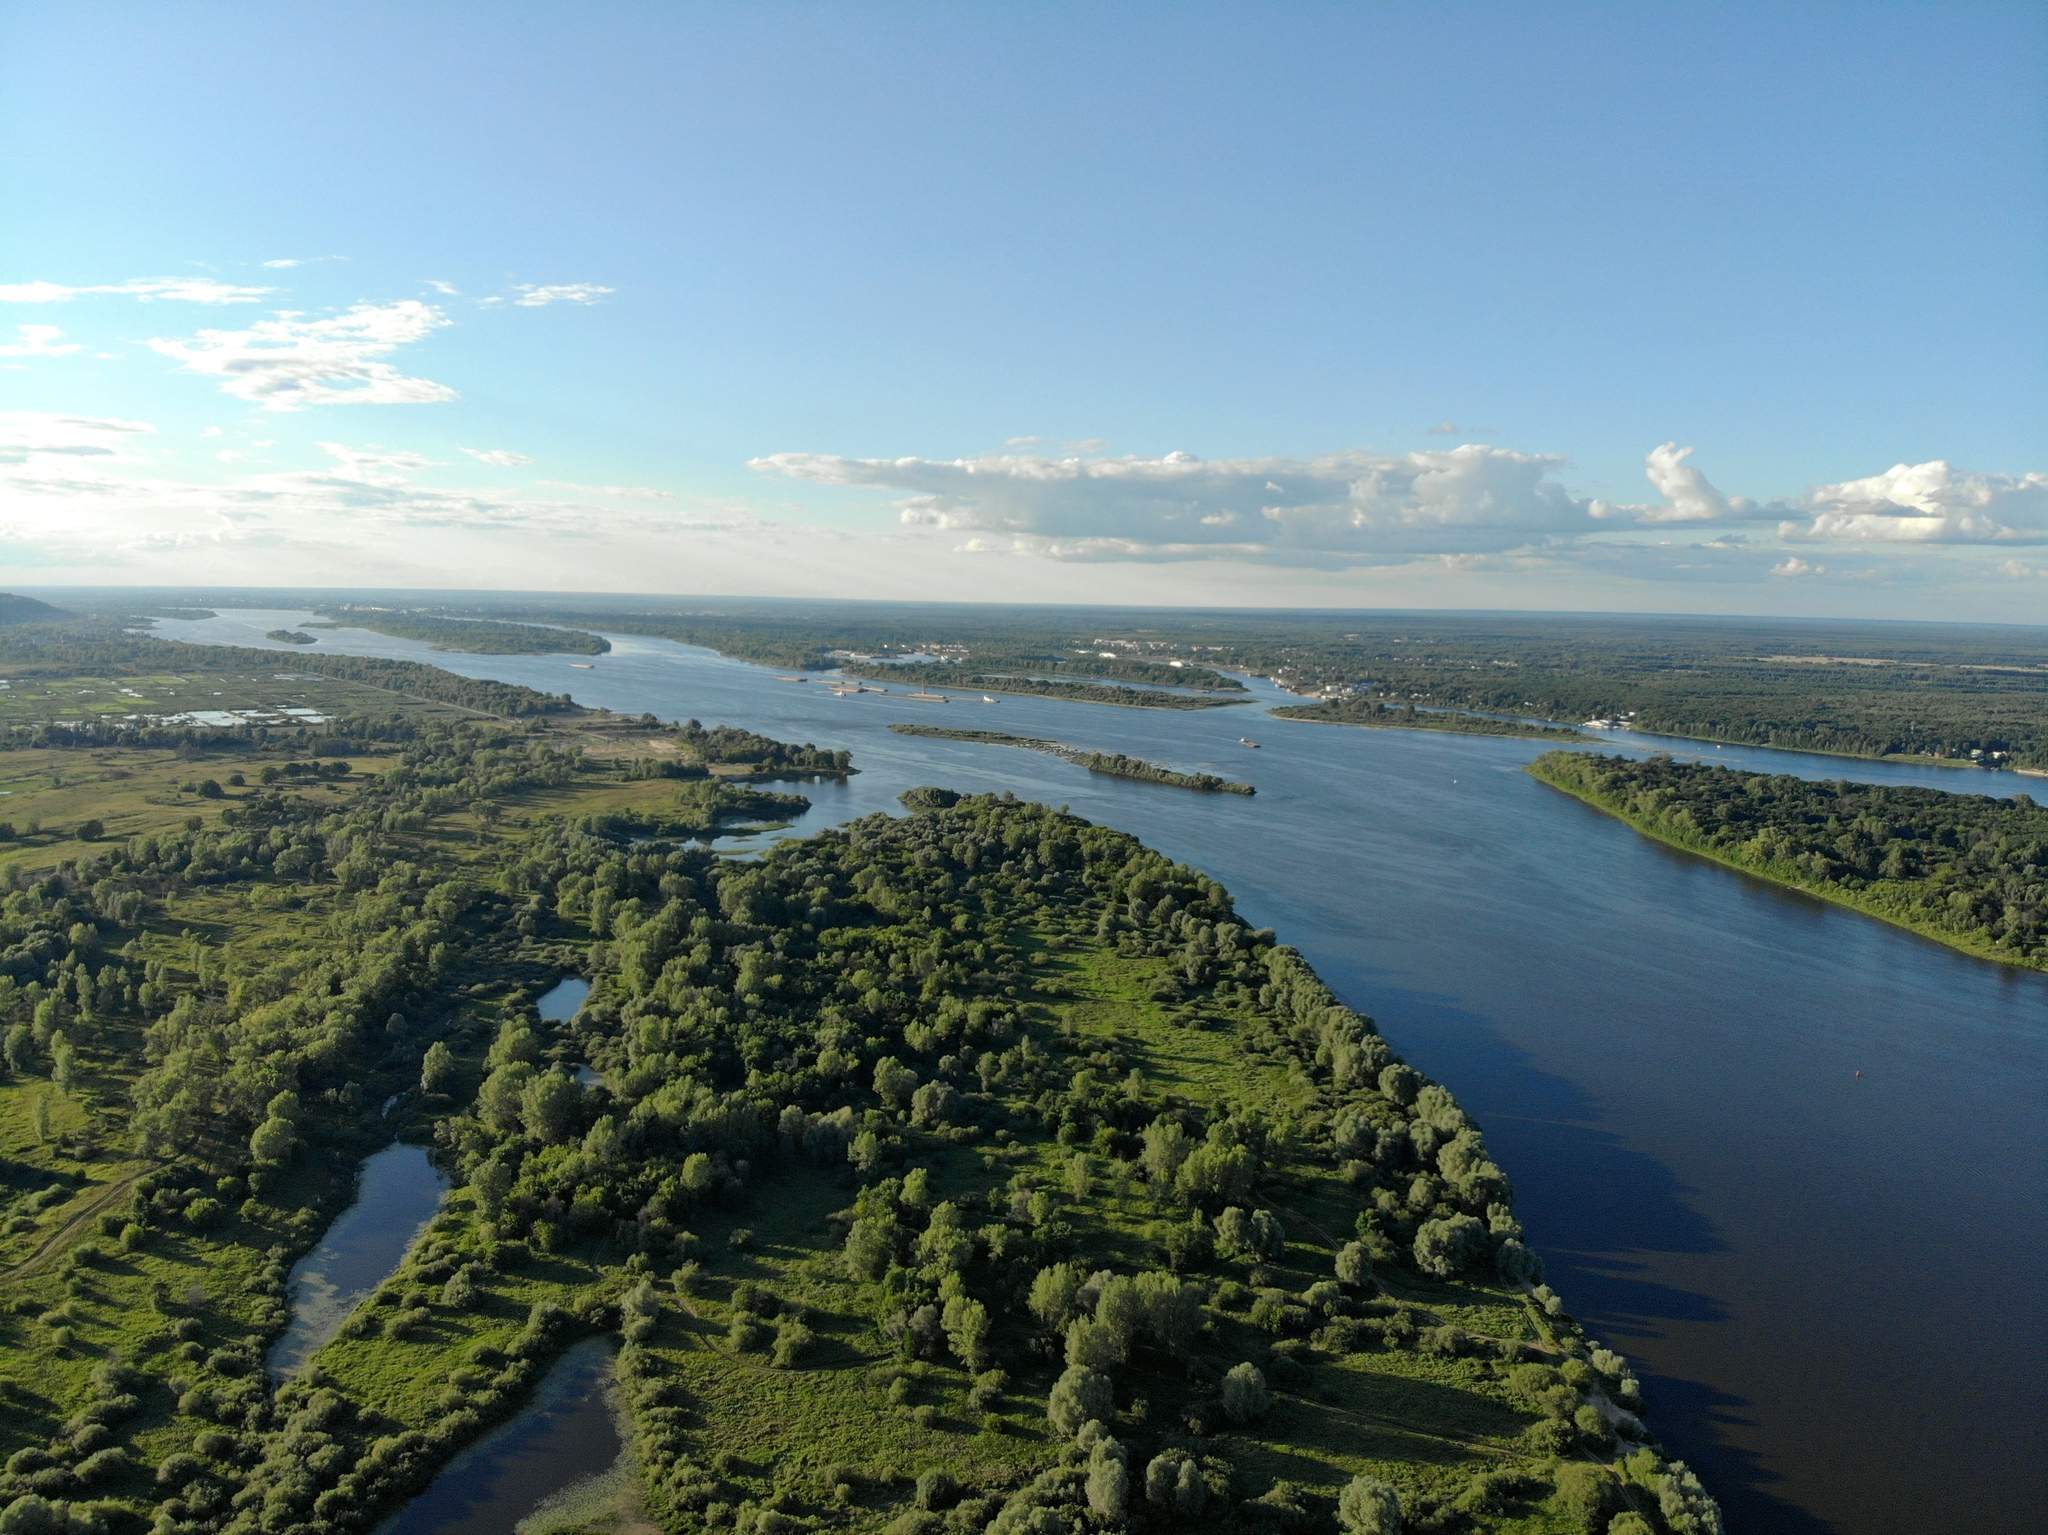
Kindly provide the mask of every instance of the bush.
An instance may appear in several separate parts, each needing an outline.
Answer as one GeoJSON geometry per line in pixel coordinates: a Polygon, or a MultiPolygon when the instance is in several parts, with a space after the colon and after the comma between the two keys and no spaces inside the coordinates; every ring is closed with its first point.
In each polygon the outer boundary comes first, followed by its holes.
{"type": "Polygon", "coordinates": [[[1619,1485],[1602,1467],[1583,1461],[1570,1461],[1558,1466],[1554,1479],[1556,1490],[1553,1505],[1558,1511],[1575,1520],[1583,1529],[1598,1529],[1600,1522],[1619,1504],[1619,1485]]]}

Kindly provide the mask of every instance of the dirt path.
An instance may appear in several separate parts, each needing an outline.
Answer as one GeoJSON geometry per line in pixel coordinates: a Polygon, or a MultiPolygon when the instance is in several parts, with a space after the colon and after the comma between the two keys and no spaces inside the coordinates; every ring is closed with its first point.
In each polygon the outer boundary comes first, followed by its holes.
{"type": "Polygon", "coordinates": [[[127,1193],[130,1187],[148,1168],[148,1163],[136,1163],[123,1175],[102,1186],[61,1225],[49,1234],[28,1256],[9,1268],[0,1269],[0,1277],[15,1279],[28,1277],[48,1266],[69,1244],[66,1240],[81,1224],[97,1216],[127,1193]]]}

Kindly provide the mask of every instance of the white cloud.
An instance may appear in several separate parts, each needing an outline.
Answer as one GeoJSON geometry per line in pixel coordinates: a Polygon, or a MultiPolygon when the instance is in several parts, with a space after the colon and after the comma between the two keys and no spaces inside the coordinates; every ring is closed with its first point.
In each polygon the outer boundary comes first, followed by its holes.
{"type": "Polygon", "coordinates": [[[462,446],[461,451],[482,462],[499,467],[511,467],[533,463],[530,457],[504,449],[482,450],[462,446]]]}
{"type": "Polygon", "coordinates": [[[1610,505],[1597,499],[1590,508],[1593,517],[1650,523],[1693,522],[1723,522],[1748,519],[1758,514],[1756,504],[1744,498],[1727,498],[1709,482],[1703,472],[1686,462],[1696,449],[1669,441],[1651,450],[1646,459],[1646,477],[1665,499],[1663,504],[1610,505]]]}
{"type": "Polygon", "coordinates": [[[903,522],[1010,537],[1016,547],[1068,559],[1182,559],[1227,554],[1292,564],[1500,550],[1588,529],[1585,505],[1570,498],[1552,478],[1562,459],[1469,444],[1454,449],[1393,455],[1345,451],[1308,460],[1268,459],[1205,462],[1182,452],[1155,459],[993,455],[964,460],[860,460],[812,454],[782,454],[754,460],[751,468],[796,479],[910,492],[898,505],[903,522]]]}
{"type": "Polygon", "coordinates": [[[1806,521],[1788,520],[1779,526],[1780,537],[1789,541],[1918,544],[2034,544],[2048,542],[2048,474],[2000,475],[1958,470],[1946,461],[1936,460],[1915,465],[1899,464],[1880,475],[1812,488],[1788,507],[1806,521]]]}
{"type": "Polygon", "coordinates": [[[18,339],[15,343],[0,345],[0,356],[38,356],[55,357],[76,353],[82,349],[81,344],[60,342],[64,332],[56,326],[40,324],[22,324],[17,326],[18,339]]]}
{"type": "Polygon", "coordinates": [[[445,281],[429,279],[424,281],[426,286],[445,296],[459,296],[460,290],[445,281]]]}
{"type": "Polygon", "coordinates": [[[304,263],[302,258],[281,258],[261,262],[262,266],[268,269],[285,269],[294,268],[304,263]]]}
{"type": "Polygon", "coordinates": [[[128,295],[145,300],[164,299],[206,304],[253,303],[274,289],[224,283],[211,278],[183,277],[135,279],[119,284],[70,286],[41,281],[0,285],[0,302],[27,303],[66,302],[79,295],[128,295]]]}
{"type": "Polygon", "coordinates": [[[21,466],[45,459],[74,460],[82,458],[109,459],[124,456],[123,450],[132,446],[136,438],[153,434],[156,428],[144,422],[38,412],[0,412],[0,466],[21,466]]]}
{"type": "Polygon", "coordinates": [[[555,285],[517,285],[518,296],[512,302],[519,307],[540,307],[559,302],[583,305],[594,304],[602,298],[615,292],[614,288],[588,283],[555,285]]]}
{"type": "Polygon", "coordinates": [[[1455,436],[1460,434],[1460,428],[1457,423],[1449,420],[1445,420],[1427,428],[1427,434],[1434,436],[1455,436]]]}
{"type": "Polygon", "coordinates": [[[1037,446],[1042,440],[1039,436],[1032,435],[1011,437],[1005,440],[1004,447],[1019,448],[1037,446]]]}
{"type": "Polygon", "coordinates": [[[1790,556],[1771,568],[1770,574],[1777,577],[1798,577],[1826,573],[1826,565],[1816,565],[1796,556],[1790,556]]]}
{"type": "Polygon", "coordinates": [[[319,404],[415,404],[454,400],[457,392],[445,385],[404,374],[382,358],[450,323],[439,309],[414,299],[383,305],[359,304],[339,315],[316,320],[288,311],[239,331],[207,329],[184,339],[152,338],[150,348],[183,364],[186,371],[218,378],[223,392],[273,411],[288,411],[319,404]]]}
{"type": "Polygon", "coordinates": [[[672,500],[679,499],[677,493],[649,487],[617,486],[595,486],[572,482],[540,481],[546,486],[585,493],[632,499],[657,499],[672,500]]]}

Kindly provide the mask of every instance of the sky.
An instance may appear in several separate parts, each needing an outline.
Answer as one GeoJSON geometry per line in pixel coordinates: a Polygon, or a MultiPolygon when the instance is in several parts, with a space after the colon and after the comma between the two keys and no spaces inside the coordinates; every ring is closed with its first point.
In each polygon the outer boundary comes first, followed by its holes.
{"type": "Polygon", "coordinates": [[[313,585],[1080,602],[1723,612],[2048,623],[2048,9],[2035,4],[985,5],[0,3],[0,584],[313,585]]]}

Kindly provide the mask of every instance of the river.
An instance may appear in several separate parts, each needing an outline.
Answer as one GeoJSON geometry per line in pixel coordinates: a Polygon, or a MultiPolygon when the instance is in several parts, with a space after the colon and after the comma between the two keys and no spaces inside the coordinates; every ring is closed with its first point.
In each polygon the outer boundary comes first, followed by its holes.
{"type": "MultiPolygon", "coordinates": [[[[1486,1129],[1554,1285],[1593,1332],[1640,1362],[1656,1431],[1703,1476],[1743,1535],[2017,1535],[2039,1528],[2048,1468],[2048,1331],[2036,1295],[2048,1248],[2039,1190],[2048,1147],[2048,976],[1994,964],[1661,846],[1521,772],[1545,742],[1302,724],[1263,716],[1284,694],[1258,683],[1250,706],[1204,711],[1132,710],[1023,697],[943,706],[872,693],[847,699],[702,650],[624,635],[586,671],[559,657],[452,655],[365,631],[320,631],[324,650],[401,657],[574,696],[590,705],[733,725],[852,751],[861,772],[846,783],[801,786],[814,802],[798,833],[885,809],[912,783],[1017,792],[1125,829],[1225,882],[1248,921],[1273,927],[1422,1069],[1446,1082],[1486,1129]],[[1105,778],[1039,753],[891,735],[896,720],[1014,731],[1252,780],[1257,798],[1197,794],[1105,778]]],[[[1737,767],[1990,793],[2044,792],[2038,779],[1693,743],[1682,749],[1737,767]]],[[[210,621],[163,623],[167,637],[250,645],[303,612],[227,612],[210,621]]]]}

